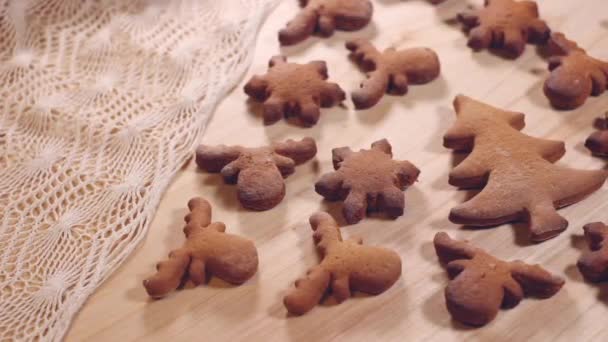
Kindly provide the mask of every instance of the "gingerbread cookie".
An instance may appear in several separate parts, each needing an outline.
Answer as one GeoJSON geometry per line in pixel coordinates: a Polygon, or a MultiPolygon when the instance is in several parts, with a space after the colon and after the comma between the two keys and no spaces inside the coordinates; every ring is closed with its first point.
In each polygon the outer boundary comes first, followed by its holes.
{"type": "Polygon", "coordinates": [[[441,232],[436,234],[434,241],[436,253],[440,260],[446,267],[450,280],[445,290],[446,307],[454,319],[463,323],[475,326],[485,325],[494,319],[500,308],[511,308],[515,306],[526,296],[541,298],[549,298],[559,291],[564,283],[563,279],[548,272],[538,265],[530,265],[520,261],[505,262],[492,256],[481,249],[475,247],[464,241],[453,240],[445,233],[441,232]]]}
{"type": "Polygon", "coordinates": [[[602,129],[604,130],[597,131],[591,134],[585,141],[585,145],[594,155],[598,156],[607,157],[608,155],[608,129],[602,129]]]}
{"type": "Polygon", "coordinates": [[[588,223],[583,227],[585,236],[590,250],[583,253],[577,264],[579,270],[588,281],[598,282],[608,280],[608,244],[604,242],[608,239],[608,227],[604,224],[600,222],[588,223]]]}
{"type": "Polygon", "coordinates": [[[310,269],[305,277],[298,279],[295,283],[295,287],[284,297],[284,305],[291,314],[301,315],[307,312],[320,302],[322,298],[329,290],[339,303],[349,298],[352,291],[358,291],[374,295],[380,294],[388,289],[397,281],[401,274],[401,261],[399,255],[390,249],[362,245],[362,239],[352,239],[343,241],[338,225],[329,214],[323,212],[310,216],[310,223],[314,232],[313,237],[318,250],[322,257],[320,264],[310,269]]]}
{"type": "Polygon", "coordinates": [[[567,228],[568,222],[557,213],[556,209],[578,202],[602,186],[608,174],[602,170],[578,170],[552,164],[563,156],[565,150],[563,142],[535,138],[519,132],[524,126],[524,114],[502,110],[461,95],[456,97],[454,104],[457,120],[444,136],[444,146],[462,152],[472,153],[449,173],[449,184],[463,188],[484,188],[481,192],[470,200],[452,209],[450,213],[450,220],[454,223],[477,226],[492,226],[519,220],[529,221],[532,241],[541,241],[554,237],[567,228]]]}
{"type": "Polygon", "coordinates": [[[288,140],[282,143],[276,142],[267,147],[247,148],[240,146],[227,146],[223,145],[215,146],[200,145],[196,152],[196,163],[203,170],[214,173],[220,172],[227,183],[237,184],[237,196],[243,207],[254,210],[268,210],[279,204],[285,195],[285,184],[283,179],[293,173],[295,165],[300,164],[313,158],[317,151],[315,141],[307,137],[300,141],[288,140]]]}
{"type": "Polygon", "coordinates": [[[575,42],[569,40],[561,33],[553,33],[549,42],[549,50],[552,55],[549,59],[549,69],[551,72],[544,84],[544,92],[547,97],[555,108],[568,110],[577,108],[583,104],[589,96],[598,96],[606,91],[608,83],[608,62],[602,61],[589,56],[584,49],[580,48],[575,42]]]}
{"type": "Polygon", "coordinates": [[[354,31],[359,30],[368,25],[371,20],[373,12],[373,8],[372,3],[368,0],[300,0],[301,10],[295,18],[289,22],[285,28],[280,31],[278,36],[281,45],[291,45],[299,43],[314,34],[323,37],[328,37],[332,35],[336,29],[346,31],[354,31]]]}
{"type": "Polygon", "coordinates": [[[368,78],[362,82],[359,90],[353,92],[351,96],[356,109],[364,109],[369,108],[377,104],[384,94],[403,95],[407,93],[409,84],[425,84],[438,77],[440,70],[440,63],[437,55],[433,50],[426,48],[412,48],[398,51],[393,48],[389,48],[380,53],[368,40],[358,39],[346,43],[347,49],[351,51],[350,57],[367,73],[368,78]]]}
{"type": "Polygon", "coordinates": [[[498,0],[486,0],[484,8],[470,11],[459,14],[458,19],[463,25],[469,36],[468,45],[475,50],[490,48],[501,50],[511,57],[516,58],[523,53],[526,42],[537,44],[544,44],[549,37],[550,30],[545,22],[539,18],[537,4],[532,1],[498,0]]]}
{"type": "Polygon", "coordinates": [[[359,222],[368,211],[383,211],[393,218],[403,215],[404,209],[404,197],[403,190],[415,182],[420,172],[413,164],[407,161],[392,160],[392,146],[384,139],[373,143],[371,149],[355,152],[347,147],[336,148],[332,150],[333,164],[335,171],[324,175],[315,185],[315,191],[330,201],[344,200],[343,213],[346,220],[350,225],[359,222]]]}
{"type": "Polygon", "coordinates": [[[211,223],[211,207],[207,201],[201,198],[193,198],[187,203],[191,213],[185,217],[186,225],[184,229],[186,241],[182,247],[172,251],[169,255],[169,259],[157,264],[157,274],[143,281],[143,285],[150,297],[161,298],[179,287],[185,278],[192,280],[196,285],[205,283],[209,276],[215,276],[227,282],[234,284],[242,284],[253,276],[257,270],[258,264],[258,257],[256,248],[252,241],[236,235],[225,233],[226,226],[220,222],[211,223]]]}
{"type": "Polygon", "coordinates": [[[244,88],[245,93],[257,101],[262,102],[264,110],[263,115],[265,124],[272,124],[284,117],[294,116],[299,119],[302,125],[309,126],[316,124],[320,116],[320,107],[328,108],[340,103],[345,99],[345,92],[336,84],[325,81],[328,77],[326,63],[322,61],[315,61],[305,64],[288,63],[284,56],[275,56],[270,60],[268,73],[263,76],[254,75],[244,88]]]}

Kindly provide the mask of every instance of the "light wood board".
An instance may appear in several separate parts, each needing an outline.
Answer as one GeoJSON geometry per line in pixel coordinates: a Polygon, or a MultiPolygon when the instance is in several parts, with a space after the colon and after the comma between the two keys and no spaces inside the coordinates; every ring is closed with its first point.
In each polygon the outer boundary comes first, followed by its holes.
{"type": "MultiPolygon", "coordinates": [[[[442,136],[455,118],[450,102],[460,92],[497,106],[526,113],[526,134],[566,141],[567,153],[560,163],[581,168],[603,168],[606,161],[591,157],[582,144],[592,129],[593,120],[608,109],[608,94],[589,100],[583,108],[568,112],[552,111],[541,91],[547,64],[530,44],[522,57],[512,62],[486,52],[472,53],[453,17],[467,5],[463,0],[448,0],[438,8],[422,0],[399,1],[375,0],[374,24],[359,33],[339,33],[327,40],[313,39],[295,47],[280,50],[275,34],[297,10],[296,0],[285,0],[271,15],[260,33],[254,62],[247,76],[217,109],[202,142],[209,144],[263,145],[268,141],[313,136],[320,147],[316,160],[300,166],[287,180],[287,197],[278,207],[262,213],[242,210],[235,198],[235,187],[223,183],[220,176],[200,173],[192,162],[181,171],[165,195],[143,243],[85,304],[67,335],[67,341],[226,341],[243,340],[252,341],[397,340],[401,341],[432,340],[608,340],[608,287],[584,283],[574,265],[584,246],[581,227],[589,221],[608,220],[608,185],[582,202],[560,211],[570,222],[569,229],[555,239],[532,245],[527,242],[525,225],[508,225],[482,230],[465,230],[447,220],[449,209],[467,197],[446,182],[454,157],[442,145],[442,136]],[[328,210],[339,215],[340,204],[327,204],[314,192],[313,185],[320,175],[331,170],[331,149],[338,146],[365,147],[379,138],[389,138],[396,159],[408,159],[422,170],[419,182],[406,192],[406,214],[395,222],[377,217],[343,229],[344,236],[361,235],[366,243],[395,249],[403,259],[403,276],[388,292],[376,297],[358,296],[339,305],[319,306],[303,317],[287,317],[281,298],[296,279],[317,261],[307,217],[317,210],[328,210]],[[320,121],[314,128],[304,129],[282,122],[266,127],[248,105],[241,87],[252,74],[265,72],[268,59],[281,51],[298,63],[320,58],[328,62],[330,78],[348,91],[355,89],[364,76],[347,58],[344,39],[360,36],[369,37],[380,47],[428,46],[436,50],[442,62],[442,77],[428,85],[411,87],[407,97],[386,97],[372,110],[354,111],[350,99],[345,102],[347,108],[324,110],[320,121]],[[431,242],[435,233],[447,230],[453,237],[469,239],[499,257],[537,263],[564,277],[567,283],[557,295],[545,301],[527,299],[514,309],[501,311],[493,323],[481,329],[469,329],[452,321],[445,307],[443,293],[447,277],[437,261],[431,242]],[[183,242],[182,218],[186,213],[186,201],[193,196],[204,196],[214,205],[214,219],[225,222],[229,231],[252,238],[259,249],[260,265],[257,275],[241,287],[232,287],[214,279],[208,286],[179,291],[160,301],[149,301],[140,282],[154,272],[154,265],[183,242]]],[[[608,2],[604,0],[539,0],[542,17],[555,29],[563,31],[594,55],[608,60],[608,2]]]]}

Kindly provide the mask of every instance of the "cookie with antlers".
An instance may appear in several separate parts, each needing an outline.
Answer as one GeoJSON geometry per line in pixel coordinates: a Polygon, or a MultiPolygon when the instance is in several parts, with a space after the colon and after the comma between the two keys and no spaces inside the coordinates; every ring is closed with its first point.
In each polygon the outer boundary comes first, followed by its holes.
{"type": "Polygon", "coordinates": [[[530,265],[520,261],[507,262],[496,258],[482,250],[471,245],[465,241],[452,240],[446,233],[441,232],[436,234],[434,241],[435,250],[440,261],[445,265],[450,280],[445,290],[446,307],[454,319],[463,323],[475,326],[481,326],[487,324],[495,318],[500,308],[513,308],[526,296],[541,298],[549,298],[558,292],[564,284],[564,279],[551,274],[538,265],[530,265]]]}
{"type": "Polygon", "coordinates": [[[444,136],[444,146],[457,151],[471,153],[449,173],[449,183],[460,188],[484,188],[481,192],[466,202],[452,209],[449,218],[454,223],[476,226],[493,226],[514,221],[523,220],[529,222],[530,240],[538,242],[557,236],[567,228],[568,221],[557,213],[558,208],[576,203],[601,187],[608,175],[605,170],[579,170],[553,164],[565,154],[564,142],[535,138],[519,132],[525,126],[524,114],[499,109],[459,94],[454,101],[457,120],[444,136]]]}
{"type": "MultiPolygon", "coordinates": [[[[602,157],[608,157],[608,128],[604,128],[604,129],[593,132],[586,140],[585,145],[592,153],[594,155],[602,157]]],[[[608,118],[608,112],[607,115],[608,118]]]]}
{"type": "Polygon", "coordinates": [[[343,241],[339,226],[331,216],[323,211],[310,217],[310,224],[314,232],[313,237],[318,250],[322,257],[320,264],[310,269],[306,276],[297,280],[293,289],[284,297],[284,304],[290,314],[303,315],[319,303],[325,294],[330,292],[339,303],[351,297],[351,291],[358,291],[374,295],[380,294],[388,289],[397,281],[401,274],[401,260],[398,254],[391,250],[383,248],[362,245],[362,239],[351,239],[343,241]]]}
{"type": "Polygon", "coordinates": [[[578,269],[584,277],[590,281],[597,282],[608,280],[608,243],[606,243],[608,236],[608,226],[601,222],[588,223],[583,227],[586,240],[590,250],[583,253],[577,263],[578,269]]]}
{"type": "Polygon", "coordinates": [[[320,116],[320,107],[329,108],[342,102],[345,98],[345,93],[337,84],[326,81],[328,77],[327,67],[325,61],[314,61],[306,64],[288,63],[286,58],[282,56],[275,56],[270,60],[268,73],[262,76],[256,74],[244,87],[245,93],[255,100],[263,103],[263,116],[265,124],[272,124],[284,117],[296,117],[303,126],[311,126],[316,124],[320,116]]]}
{"type": "Polygon", "coordinates": [[[236,235],[225,233],[226,226],[221,222],[211,223],[211,206],[207,201],[201,198],[193,198],[188,203],[190,213],[185,217],[186,225],[183,229],[187,239],[181,248],[171,251],[169,259],[157,264],[157,274],[143,281],[143,285],[150,297],[161,298],[178,288],[185,279],[191,280],[195,285],[204,284],[211,275],[233,284],[242,284],[253,276],[257,270],[258,264],[258,256],[256,248],[252,241],[236,235]]]}
{"type": "Polygon", "coordinates": [[[599,126],[599,130],[592,133],[585,141],[585,145],[591,152],[594,155],[602,157],[608,157],[608,110],[604,115],[604,119],[598,119],[596,122],[596,126],[599,126]]]}
{"type": "Polygon", "coordinates": [[[563,33],[553,33],[549,42],[549,46],[548,50],[552,55],[549,59],[549,66],[550,74],[544,84],[544,92],[554,108],[568,110],[580,107],[591,96],[598,96],[606,91],[608,84],[608,62],[599,60],[588,55],[585,50],[581,48],[574,42],[567,39],[563,33]]]}
{"type": "Polygon", "coordinates": [[[395,218],[404,214],[404,190],[416,181],[420,172],[413,164],[407,161],[392,160],[392,148],[387,140],[383,139],[373,143],[371,149],[367,150],[363,149],[358,152],[354,152],[348,147],[336,148],[332,150],[333,164],[335,171],[324,175],[315,185],[316,192],[331,201],[344,200],[343,215],[349,224],[357,223],[365,216],[367,211],[385,211],[389,217],[395,218]]]}
{"type": "Polygon", "coordinates": [[[396,95],[403,95],[407,93],[409,84],[425,84],[437,78],[440,72],[440,63],[437,55],[433,50],[426,48],[413,48],[401,50],[389,48],[380,53],[368,40],[359,39],[346,42],[346,48],[351,51],[350,57],[361,69],[367,73],[367,79],[361,83],[360,88],[352,93],[351,97],[356,109],[367,109],[378,103],[385,93],[396,95]]]}
{"type": "Polygon", "coordinates": [[[368,25],[371,20],[373,12],[373,6],[370,0],[299,0],[302,8],[296,17],[292,20],[288,22],[286,27],[280,31],[278,36],[281,45],[292,45],[303,41],[314,34],[323,37],[328,37],[332,35],[336,29],[346,31],[354,31],[359,30],[368,25]]]}
{"type": "Polygon", "coordinates": [[[285,194],[285,184],[283,179],[292,174],[296,165],[306,162],[315,156],[317,151],[315,141],[308,137],[299,141],[289,140],[285,142],[276,142],[267,147],[249,148],[238,146],[228,146],[222,145],[216,146],[200,145],[196,152],[196,164],[203,170],[214,173],[220,172],[226,182],[230,184],[237,183],[237,195],[240,202],[245,208],[261,211],[271,209],[280,203],[285,194]]]}
{"type": "Polygon", "coordinates": [[[537,5],[534,1],[498,0],[486,0],[483,8],[460,13],[458,17],[469,37],[468,44],[471,48],[478,50],[486,48],[493,48],[501,50],[507,55],[514,58],[518,57],[523,53],[526,43],[539,44],[545,43],[549,37],[550,30],[546,23],[540,19],[537,5]]]}

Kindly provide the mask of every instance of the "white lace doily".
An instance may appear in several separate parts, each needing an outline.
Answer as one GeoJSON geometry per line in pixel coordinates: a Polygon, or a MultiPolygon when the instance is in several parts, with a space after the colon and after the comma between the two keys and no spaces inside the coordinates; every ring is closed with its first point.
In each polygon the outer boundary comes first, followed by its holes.
{"type": "Polygon", "coordinates": [[[0,0],[0,284],[0,340],[58,340],[63,337],[73,316],[92,292],[133,250],[146,232],[161,196],[174,175],[189,157],[215,105],[241,77],[249,63],[258,28],[275,1],[269,0],[0,0]]]}

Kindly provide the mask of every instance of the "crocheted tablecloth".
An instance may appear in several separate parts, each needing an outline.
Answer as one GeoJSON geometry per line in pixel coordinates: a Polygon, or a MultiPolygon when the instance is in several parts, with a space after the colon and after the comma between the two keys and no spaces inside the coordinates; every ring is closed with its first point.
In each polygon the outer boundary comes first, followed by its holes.
{"type": "Polygon", "coordinates": [[[133,250],[145,233],[163,192],[179,168],[187,161],[215,106],[222,97],[242,76],[249,63],[258,28],[273,4],[273,0],[183,0],[179,1],[65,0],[5,0],[0,2],[0,141],[0,340],[59,340],[64,335],[71,320],[88,296],[133,250]]]}

